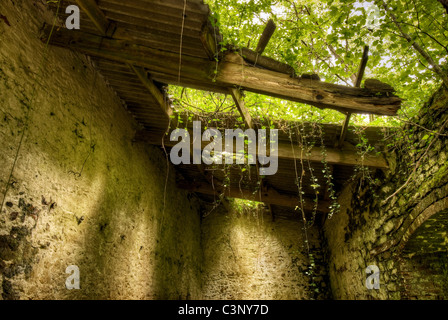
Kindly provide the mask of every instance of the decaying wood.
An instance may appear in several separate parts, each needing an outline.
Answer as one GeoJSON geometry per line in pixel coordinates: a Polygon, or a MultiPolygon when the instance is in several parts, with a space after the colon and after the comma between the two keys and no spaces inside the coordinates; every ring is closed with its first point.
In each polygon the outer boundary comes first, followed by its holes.
{"type": "Polygon", "coordinates": [[[368,55],[369,51],[369,46],[365,46],[363,52],[362,58],[361,61],[354,86],[358,88],[361,86],[361,82],[364,76],[365,70],[369,59],[368,55]]]}
{"type": "MultiPolygon", "coordinates": [[[[358,89],[361,85],[361,84],[369,58],[368,56],[369,50],[369,46],[365,46],[363,52],[362,58],[361,61],[354,86],[358,89]]],[[[351,112],[348,112],[342,128],[340,137],[338,143],[337,147],[342,147],[343,143],[345,140],[351,116],[351,112]]]]}
{"type": "MultiPolygon", "coordinates": [[[[152,73],[157,72],[172,76],[176,79],[179,71],[179,54],[151,48],[146,46],[133,44],[133,41],[112,39],[98,35],[64,29],[54,30],[50,43],[57,46],[65,47],[96,57],[134,65],[146,68],[152,73]]],[[[181,70],[182,78],[188,78],[194,80],[199,80],[207,84],[211,83],[210,78],[214,64],[207,59],[188,56],[182,56],[183,61],[181,70]]],[[[52,27],[47,25],[44,29],[44,34],[48,35],[52,27]]],[[[43,41],[47,38],[44,36],[43,41]]]]}
{"type": "MultiPolygon", "coordinates": [[[[97,27],[101,34],[107,37],[112,37],[116,30],[116,26],[114,22],[109,21],[97,5],[94,0],[76,0],[77,3],[89,17],[96,27],[97,27]]],[[[148,78],[148,74],[143,68],[135,66],[132,64],[128,64],[129,68],[134,72],[145,88],[149,91],[150,95],[154,98],[161,109],[163,115],[169,120],[170,116],[172,115],[172,111],[168,104],[164,94],[158,89],[152,80],[148,78]]]]}
{"type": "MultiPolygon", "coordinates": [[[[192,83],[197,87],[207,88],[211,91],[222,90],[223,87],[231,87],[238,86],[245,90],[311,105],[321,108],[331,108],[344,112],[367,113],[382,115],[395,115],[401,104],[401,99],[387,92],[374,91],[364,88],[354,88],[317,81],[306,79],[295,79],[286,74],[254,67],[247,64],[242,57],[234,53],[229,53],[219,64],[218,74],[215,74],[216,63],[206,58],[201,58],[184,55],[182,57],[181,75],[182,81],[178,83],[179,65],[179,54],[136,44],[128,40],[119,40],[83,32],[62,29],[55,30],[51,39],[51,44],[69,48],[95,57],[102,58],[145,68],[156,78],[156,74],[166,76],[162,81],[169,84],[183,85],[187,86],[192,83]]],[[[48,36],[51,27],[47,26],[44,31],[48,36]]]]}
{"type": "Polygon", "coordinates": [[[320,75],[314,74],[303,74],[299,77],[302,79],[305,79],[319,81],[321,80],[319,76],[320,75]]]}
{"type": "MultiPolygon", "coordinates": [[[[355,150],[342,150],[335,148],[326,148],[326,155],[325,160],[330,165],[340,165],[351,166],[362,165],[366,167],[385,169],[388,169],[388,164],[382,155],[378,155],[374,153],[365,155],[363,160],[355,150]]],[[[321,163],[323,159],[322,151],[320,147],[312,147],[314,148],[304,150],[298,145],[283,141],[279,141],[278,146],[278,158],[288,160],[301,160],[321,163]]],[[[161,137],[160,133],[149,132],[144,130],[137,133],[135,139],[139,141],[144,141],[150,144],[161,146],[161,137]]],[[[169,138],[171,133],[170,133],[164,137],[164,145],[168,147],[173,147],[179,142],[170,140],[169,138]]],[[[211,142],[203,141],[201,145],[202,150],[211,142]]],[[[225,135],[222,133],[222,145],[225,146],[225,135]]],[[[193,139],[191,139],[191,150],[193,150],[193,139]]],[[[266,153],[270,157],[269,147],[266,153]]],[[[236,150],[235,141],[233,150],[236,150]]],[[[257,148],[257,155],[260,154],[257,148]]]]}
{"type": "Polygon", "coordinates": [[[347,113],[347,114],[342,127],[340,136],[338,142],[337,147],[341,148],[345,140],[347,133],[350,120],[351,116],[351,112],[347,113]]]}
{"type": "Polygon", "coordinates": [[[292,67],[285,63],[283,63],[271,58],[263,56],[254,51],[247,48],[242,48],[241,53],[244,59],[252,65],[262,67],[266,69],[283,73],[293,76],[295,75],[295,71],[292,67]]]}
{"type": "Polygon", "coordinates": [[[380,94],[364,88],[356,88],[305,79],[294,79],[285,74],[281,74],[273,71],[256,68],[246,64],[242,58],[237,54],[229,53],[221,64],[216,80],[220,83],[230,85],[237,85],[245,90],[312,105],[323,108],[332,108],[347,112],[370,113],[382,115],[395,115],[401,104],[401,99],[393,95],[380,94]]]}
{"type": "Polygon", "coordinates": [[[250,114],[245,105],[242,94],[240,90],[235,88],[229,88],[229,90],[233,98],[238,110],[244,121],[247,127],[252,129],[253,128],[252,119],[250,114]]]}
{"type": "Polygon", "coordinates": [[[276,26],[272,19],[270,19],[267,24],[259,40],[257,47],[255,51],[260,55],[263,53],[273,34],[275,32],[276,26]]]}
{"type": "Polygon", "coordinates": [[[87,15],[94,24],[103,35],[107,35],[110,30],[110,23],[107,19],[104,14],[98,7],[95,1],[93,0],[75,0],[78,5],[87,15]]]}
{"type": "Polygon", "coordinates": [[[210,60],[213,61],[218,58],[217,56],[218,50],[217,39],[216,39],[214,34],[211,33],[211,26],[207,23],[203,25],[202,31],[200,37],[201,41],[206,52],[210,60]]]}
{"type": "Polygon", "coordinates": [[[366,79],[364,83],[364,87],[374,92],[394,92],[395,90],[393,87],[376,79],[366,79]]]}
{"type": "Polygon", "coordinates": [[[168,106],[167,100],[165,96],[148,76],[147,72],[143,68],[137,67],[133,65],[129,65],[130,69],[133,70],[141,82],[151,95],[157,102],[158,106],[159,105],[163,115],[165,115],[168,120],[173,113],[172,109],[168,106]]]}
{"type": "MultiPolygon", "coordinates": [[[[213,187],[206,183],[193,183],[185,181],[180,181],[176,184],[179,188],[188,190],[192,192],[196,192],[211,195],[218,195],[222,194],[225,196],[233,198],[239,198],[254,201],[263,202],[267,204],[276,205],[294,208],[300,204],[298,197],[279,193],[274,189],[268,189],[263,192],[256,192],[255,195],[253,190],[245,189],[225,188],[218,186],[213,187]]],[[[330,204],[329,201],[319,200],[317,209],[321,212],[328,213],[330,204]]],[[[304,198],[304,209],[310,211],[314,210],[314,199],[308,198],[304,198]]]]}

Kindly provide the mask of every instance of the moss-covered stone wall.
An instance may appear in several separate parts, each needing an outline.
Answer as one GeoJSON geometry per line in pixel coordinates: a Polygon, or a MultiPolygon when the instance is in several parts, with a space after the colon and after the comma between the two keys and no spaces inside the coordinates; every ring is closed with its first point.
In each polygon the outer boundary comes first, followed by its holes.
{"type": "Polygon", "coordinates": [[[303,229],[303,225],[298,215],[285,218],[277,218],[273,220],[272,216],[266,209],[258,208],[241,212],[234,210],[227,211],[223,208],[214,211],[204,218],[202,227],[204,255],[204,299],[231,299],[292,300],[325,299],[329,298],[326,269],[323,263],[323,257],[319,230],[316,226],[308,228],[306,237],[303,229]],[[310,250],[306,247],[307,238],[310,250]]]}
{"type": "Polygon", "coordinates": [[[0,20],[0,201],[4,202],[0,215],[0,299],[156,299],[201,298],[200,270],[202,263],[202,253],[200,245],[200,219],[196,202],[185,192],[175,188],[173,167],[168,175],[166,157],[160,149],[132,142],[138,126],[117,97],[85,56],[52,46],[46,50],[39,38],[39,30],[44,23],[53,24],[53,16],[43,1],[13,0],[1,0],[0,13],[4,18],[0,20]],[[71,265],[79,266],[81,289],[67,290],[65,284],[67,276],[66,268],[71,265]],[[20,152],[16,155],[23,135],[20,152]],[[15,168],[9,180],[14,161],[15,168]],[[3,200],[8,183],[8,192],[3,200]]]}
{"type": "Polygon", "coordinates": [[[447,222],[448,194],[448,91],[442,87],[403,130],[389,135],[389,153],[387,157],[391,170],[383,172],[377,171],[373,179],[379,179],[376,188],[365,181],[359,180],[347,186],[340,196],[341,212],[326,222],[324,227],[327,251],[327,261],[333,296],[340,299],[448,299],[446,262],[448,247],[448,226],[447,222]],[[367,273],[366,268],[370,265],[376,265],[380,270],[380,290],[366,288],[367,273]]]}

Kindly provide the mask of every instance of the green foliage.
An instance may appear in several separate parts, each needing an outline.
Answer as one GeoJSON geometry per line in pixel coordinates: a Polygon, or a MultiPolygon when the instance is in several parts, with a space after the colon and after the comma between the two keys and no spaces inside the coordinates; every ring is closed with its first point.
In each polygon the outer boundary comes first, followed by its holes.
{"type": "MultiPolygon", "coordinates": [[[[406,40],[383,7],[383,0],[367,1],[342,0],[208,0],[216,22],[224,39],[223,44],[254,49],[268,19],[274,19],[277,29],[265,51],[265,55],[287,63],[296,69],[297,74],[310,73],[317,73],[323,81],[348,85],[353,85],[353,77],[356,75],[365,44],[370,46],[370,55],[365,78],[376,78],[391,85],[397,90],[397,94],[404,99],[403,109],[407,115],[413,116],[440,84],[440,79],[429,67],[428,63],[406,40]],[[376,24],[368,23],[375,14],[371,14],[374,2],[378,12],[376,24]]],[[[390,10],[397,18],[402,31],[410,35],[432,58],[437,63],[445,65],[448,51],[448,16],[437,0],[385,0],[390,10]]],[[[248,97],[251,112],[263,112],[275,117],[300,119],[303,112],[302,105],[264,97],[248,97]]],[[[305,107],[322,116],[327,122],[340,121],[336,111],[322,110],[305,107]]],[[[377,117],[373,125],[398,125],[397,121],[387,117],[377,117]]],[[[353,120],[366,125],[367,117],[359,117],[353,120]]]]}
{"type": "MultiPolygon", "coordinates": [[[[247,47],[254,50],[268,20],[272,18],[278,27],[263,54],[292,66],[298,75],[316,73],[325,82],[353,86],[365,46],[369,45],[369,59],[364,78],[374,78],[394,86],[397,95],[404,99],[399,117],[370,116],[359,114],[351,115],[351,123],[359,126],[357,133],[360,141],[356,147],[361,158],[374,151],[362,131],[365,126],[400,127],[404,129],[393,131],[393,139],[388,139],[389,149],[402,139],[411,140],[403,125],[413,117],[443,82],[427,61],[403,35],[407,35],[447,72],[448,34],[448,15],[437,0],[375,0],[367,1],[345,0],[206,0],[212,11],[212,24],[218,27],[223,37],[222,50],[247,47]]],[[[323,110],[306,105],[253,93],[247,91],[244,98],[245,104],[253,119],[266,128],[275,126],[290,134],[295,132],[300,141],[294,141],[306,150],[314,145],[312,140],[320,141],[325,181],[317,181],[309,165],[310,180],[303,181],[304,174],[295,170],[300,206],[296,207],[303,212],[303,183],[309,183],[316,193],[315,213],[320,186],[325,186],[331,200],[330,217],[340,209],[334,187],[332,174],[327,162],[321,123],[343,124],[345,114],[329,109],[323,110]],[[316,133],[308,137],[296,132],[304,122],[314,124],[316,133]]],[[[189,115],[189,122],[194,114],[211,126],[223,128],[226,116],[238,119],[231,126],[243,127],[244,123],[231,96],[171,86],[170,93],[174,100],[174,106],[179,111],[186,111],[189,115]]],[[[378,182],[369,170],[361,164],[355,168],[355,177],[360,179],[360,188],[366,184],[374,191],[378,182]]],[[[412,156],[419,151],[413,141],[407,145],[411,163],[415,160],[412,156]]],[[[237,200],[235,204],[240,211],[251,206],[237,200]]],[[[230,184],[228,168],[224,168],[226,177],[223,182],[226,187],[230,184]]],[[[434,134],[429,131],[421,140],[429,142],[434,134]]],[[[242,177],[246,174],[247,167],[241,167],[242,177]]],[[[178,125],[184,126],[183,120],[179,118],[178,125]]]]}
{"type": "Polygon", "coordinates": [[[241,199],[233,198],[231,201],[232,206],[236,213],[237,213],[241,215],[245,214],[248,215],[253,215],[254,212],[258,210],[263,210],[264,204],[259,202],[241,199]]]}

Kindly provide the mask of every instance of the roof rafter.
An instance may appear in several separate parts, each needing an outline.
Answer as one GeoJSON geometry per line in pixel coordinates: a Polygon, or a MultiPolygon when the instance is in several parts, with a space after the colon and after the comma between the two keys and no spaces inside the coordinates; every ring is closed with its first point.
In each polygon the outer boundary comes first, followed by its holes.
{"type": "MultiPolygon", "coordinates": [[[[218,186],[213,187],[213,186],[207,183],[190,182],[183,180],[177,182],[177,186],[182,189],[209,195],[223,195],[228,197],[244,199],[254,201],[263,202],[269,205],[276,205],[295,208],[295,207],[300,205],[300,201],[297,196],[286,194],[281,194],[273,188],[269,188],[260,192],[254,194],[253,190],[245,189],[225,188],[218,186]]],[[[325,200],[319,200],[317,206],[317,210],[321,212],[328,213],[330,210],[330,202],[325,200]]],[[[309,211],[314,211],[314,199],[310,198],[304,198],[304,210],[309,211]]]]}
{"type": "MultiPolygon", "coordinates": [[[[114,22],[109,21],[94,0],[76,0],[76,2],[83,10],[91,20],[103,36],[112,37],[116,30],[116,26],[114,22]]],[[[128,64],[129,68],[135,73],[144,86],[155,99],[160,107],[163,114],[169,119],[172,113],[172,111],[169,107],[165,98],[164,94],[158,89],[154,83],[148,76],[147,72],[143,68],[135,66],[132,64],[128,64]]]]}
{"type": "MultiPolygon", "coordinates": [[[[388,169],[389,167],[384,157],[374,153],[361,156],[356,150],[352,149],[343,150],[336,148],[327,147],[325,150],[325,161],[329,164],[351,166],[361,165],[367,167],[383,169],[388,169]]],[[[320,163],[324,160],[324,155],[323,157],[321,147],[313,147],[310,149],[301,148],[298,144],[283,141],[279,141],[278,146],[278,158],[292,161],[301,159],[320,163]]],[[[136,133],[135,141],[144,141],[154,145],[161,145],[162,141],[160,133],[143,130],[136,133]]],[[[179,143],[176,141],[170,141],[171,131],[169,134],[164,136],[164,146],[169,147],[173,147],[179,143]]],[[[211,141],[202,141],[201,148],[204,149],[211,141]]],[[[222,137],[222,144],[225,145],[225,139],[223,134],[222,137]]],[[[191,150],[193,150],[193,139],[191,139],[191,150]]],[[[270,155],[268,147],[266,155],[270,155]]],[[[261,154],[257,148],[257,156],[261,154]]],[[[236,150],[234,140],[234,146],[233,150],[236,150]]]]}
{"type": "MultiPolygon", "coordinates": [[[[217,62],[182,54],[181,77],[181,82],[178,81],[179,67],[179,54],[136,44],[131,40],[123,40],[71,30],[61,29],[54,32],[50,42],[51,44],[72,49],[95,57],[107,59],[146,68],[151,73],[160,73],[166,75],[173,80],[167,84],[188,86],[193,82],[199,84],[210,91],[217,91],[222,92],[222,87],[240,87],[244,90],[307,104],[322,108],[332,108],[343,112],[364,113],[383,115],[395,115],[401,104],[401,99],[391,94],[390,91],[384,92],[380,90],[373,91],[369,89],[348,87],[309,79],[293,78],[287,74],[258,68],[247,64],[241,56],[235,53],[229,53],[219,62],[217,71],[217,62]]],[[[114,35],[123,33],[118,25],[114,35]]],[[[48,36],[51,30],[49,26],[44,31],[48,36]]]]}

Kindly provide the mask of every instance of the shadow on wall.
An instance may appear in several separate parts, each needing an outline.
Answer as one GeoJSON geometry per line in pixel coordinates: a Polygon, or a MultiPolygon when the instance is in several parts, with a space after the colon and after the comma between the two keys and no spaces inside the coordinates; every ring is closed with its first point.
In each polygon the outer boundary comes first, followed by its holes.
{"type": "Polygon", "coordinates": [[[429,217],[415,232],[410,238],[403,249],[399,265],[399,270],[402,280],[401,293],[402,299],[417,299],[444,300],[448,299],[448,208],[429,217]]]}
{"type": "Polygon", "coordinates": [[[116,95],[96,73],[89,59],[65,49],[49,47],[42,75],[36,80],[44,44],[40,41],[38,31],[44,21],[51,24],[54,17],[43,2],[19,1],[0,1],[1,14],[8,18],[10,25],[0,23],[1,42],[0,51],[0,192],[4,191],[25,124],[25,115],[30,109],[30,121],[5,202],[6,206],[0,214],[0,289],[3,299],[101,299],[200,298],[200,268],[202,261],[200,245],[200,221],[197,208],[183,191],[179,192],[175,187],[173,175],[169,177],[166,209],[162,219],[162,207],[165,182],[166,161],[159,148],[131,144],[137,126],[116,95]],[[81,290],[65,289],[66,269],[69,265],[79,265],[81,290]],[[34,101],[30,101],[35,87],[38,88],[34,101]]]}
{"type": "MultiPolygon", "coordinates": [[[[204,219],[202,224],[204,259],[205,264],[203,286],[205,299],[299,299],[312,299],[315,295],[313,290],[325,288],[324,276],[320,274],[313,279],[316,283],[314,287],[308,274],[310,262],[303,235],[303,226],[299,219],[278,219],[274,222],[270,214],[259,209],[246,213],[227,212],[224,208],[220,207],[204,219]]],[[[314,229],[309,234],[311,247],[320,252],[320,242],[314,229]]]]}
{"type": "MultiPolygon", "coordinates": [[[[163,161],[159,150],[153,150],[151,146],[149,152],[141,151],[149,157],[147,167],[130,163],[124,168],[125,163],[106,167],[101,174],[105,182],[98,186],[97,193],[98,197],[86,218],[78,225],[85,224],[82,243],[73,259],[80,268],[82,273],[81,290],[70,292],[69,297],[79,299],[178,299],[197,298],[200,293],[199,267],[201,263],[200,240],[195,234],[199,233],[199,217],[193,206],[183,193],[177,193],[173,187],[168,188],[167,199],[178,201],[167,201],[164,213],[163,206],[164,190],[163,161]]],[[[173,182],[172,174],[169,178],[169,187],[173,182]]],[[[71,241],[80,241],[74,237],[71,241]]]]}

